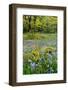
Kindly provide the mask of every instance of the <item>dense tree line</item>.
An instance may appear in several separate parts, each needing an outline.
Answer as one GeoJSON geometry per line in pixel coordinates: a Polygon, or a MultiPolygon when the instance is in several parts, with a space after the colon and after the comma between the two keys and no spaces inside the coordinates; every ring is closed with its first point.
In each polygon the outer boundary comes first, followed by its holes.
{"type": "Polygon", "coordinates": [[[26,32],[36,32],[49,33],[56,33],[57,31],[57,17],[55,16],[34,16],[28,15],[24,15],[23,18],[23,30],[24,34],[26,32]]]}

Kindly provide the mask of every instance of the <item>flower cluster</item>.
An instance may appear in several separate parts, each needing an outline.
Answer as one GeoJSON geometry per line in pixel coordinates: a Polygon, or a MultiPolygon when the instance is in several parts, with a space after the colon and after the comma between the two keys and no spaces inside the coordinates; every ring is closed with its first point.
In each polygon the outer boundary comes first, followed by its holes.
{"type": "Polygon", "coordinates": [[[57,72],[57,66],[56,57],[54,57],[53,52],[55,52],[55,49],[52,47],[46,47],[44,53],[41,53],[41,50],[37,49],[39,48],[36,48],[31,51],[32,52],[28,54],[28,58],[26,57],[28,60],[24,60],[28,63],[25,63],[26,69],[24,72],[25,72],[25,74],[32,74],[39,73],[37,74],[42,73],[53,73],[57,72]],[[29,67],[29,68],[28,69],[28,67],[29,67]],[[27,70],[28,70],[28,71],[27,72],[27,70]],[[29,70],[29,73],[28,72],[29,70]]]}
{"type": "Polygon", "coordinates": [[[38,50],[36,49],[34,50],[32,50],[33,60],[35,61],[39,60],[40,54],[38,50]]]}

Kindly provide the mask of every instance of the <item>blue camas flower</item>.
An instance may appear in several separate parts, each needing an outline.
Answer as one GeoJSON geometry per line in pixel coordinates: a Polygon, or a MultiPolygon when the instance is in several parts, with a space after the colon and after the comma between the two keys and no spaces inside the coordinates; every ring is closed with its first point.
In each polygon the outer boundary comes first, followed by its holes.
{"type": "Polygon", "coordinates": [[[36,63],[34,62],[32,62],[30,63],[31,69],[35,69],[36,65],[36,63]]]}

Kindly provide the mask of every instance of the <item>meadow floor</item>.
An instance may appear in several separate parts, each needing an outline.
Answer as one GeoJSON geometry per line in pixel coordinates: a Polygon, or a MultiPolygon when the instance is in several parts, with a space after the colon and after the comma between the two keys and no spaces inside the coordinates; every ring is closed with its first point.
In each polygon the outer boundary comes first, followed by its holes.
{"type": "Polygon", "coordinates": [[[25,33],[23,37],[24,38],[23,42],[23,46],[24,50],[22,51],[24,51],[23,58],[23,74],[27,74],[25,75],[30,74],[37,74],[52,73],[57,73],[57,35],[55,34],[48,34],[36,33],[30,34],[32,33],[25,33]]]}

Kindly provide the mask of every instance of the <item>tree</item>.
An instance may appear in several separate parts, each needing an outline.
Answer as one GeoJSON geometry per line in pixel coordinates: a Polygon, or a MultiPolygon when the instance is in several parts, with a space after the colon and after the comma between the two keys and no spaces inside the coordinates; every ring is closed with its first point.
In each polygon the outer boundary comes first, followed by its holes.
{"type": "Polygon", "coordinates": [[[55,16],[36,16],[28,15],[24,15],[23,18],[23,29],[24,33],[27,32],[36,32],[49,33],[56,33],[57,31],[57,17],[55,16]]]}
{"type": "Polygon", "coordinates": [[[31,32],[31,16],[28,16],[29,24],[28,32],[31,32]]]}
{"type": "Polygon", "coordinates": [[[37,16],[34,16],[34,33],[36,30],[36,20],[37,16]]]}

